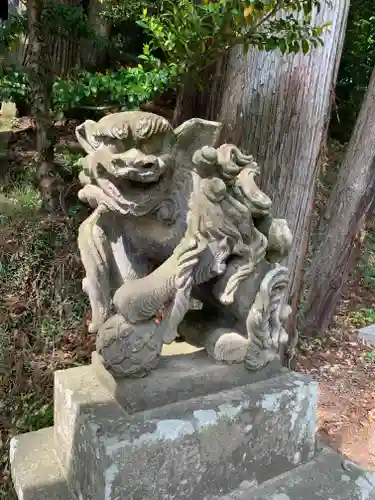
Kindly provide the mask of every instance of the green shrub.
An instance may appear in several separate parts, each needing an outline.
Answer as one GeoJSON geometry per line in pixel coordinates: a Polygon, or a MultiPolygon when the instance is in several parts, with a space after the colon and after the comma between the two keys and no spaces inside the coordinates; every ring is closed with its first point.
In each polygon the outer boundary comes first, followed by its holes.
{"type": "Polygon", "coordinates": [[[0,100],[5,101],[11,101],[28,105],[31,101],[30,90],[27,73],[11,66],[0,69],[0,100]]]}
{"type": "Polygon", "coordinates": [[[349,312],[348,316],[351,320],[354,326],[358,327],[362,327],[366,326],[375,322],[375,311],[373,308],[369,307],[367,308],[361,308],[358,310],[353,311],[349,312]]]}
{"type": "Polygon", "coordinates": [[[64,111],[77,107],[84,106],[107,105],[116,105],[123,109],[133,109],[138,108],[140,104],[152,98],[156,93],[160,92],[168,87],[172,73],[169,68],[157,67],[151,70],[146,70],[140,65],[135,67],[120,68],[118,71],[102,73],[92,73],[86,72],[82,73],[76,78],[65,80],[59,79],[54,83],[53,96],[53,105],[55,110],[64,111]]]}
{"type": "MultiPolygon", "coordinates": [[[[173,65],[163,67],[160,61],[150,56],[148,60],[154,63],[154,68],[149,70],[140,65],[133,67],[122,68],[116,71],[108,71],[104,74],[100,73],[80,72],[77,76],[67,79],[57,78],[53,86],[53,111],[64,113],[72,109],[87,106],[93,106],[112,105],[125,110],[138,108],[141,103],[151,99],[157,93],[161,92],[169,86],[174,74],[174,69],[173,65]]],[[[6,68],[0,78],[0,100],[11,100],[17,103],[27,104],[31,103],[31,93],[27,73],[13,68],[6,68]]]]}

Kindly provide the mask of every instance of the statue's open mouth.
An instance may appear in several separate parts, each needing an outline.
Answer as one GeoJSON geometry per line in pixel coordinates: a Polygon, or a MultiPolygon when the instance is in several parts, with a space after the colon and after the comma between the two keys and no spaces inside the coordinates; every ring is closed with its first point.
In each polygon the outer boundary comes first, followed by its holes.
{"type": "Polygon", "coordinates": [[[154,209],[161,201],[170,187],[171,181],[173,174],[173,161],[167,161],[159,157],[151,162],[122,162],[121,166],[111,163],[106,163],[103,174],[96,177],[96,184],[103,194],[106,203],[110,204],[113,210],[123,213],[142,214],[147,213],[154,209]]]}
{"type": "Polygon", "coordinates": [[[159,181],[166,169],[160,168],[159,164],[155,163],[150,164],[142,165],[142,167],[133,167],[131,166],[122,168],[117,171],[114,177],[120,180],[126,180],[142,184],[155,183],[159,181]]]}
{"type": "Polygon", "coordinates": [[[147,190],[153,188],[166,177],[170,169],[172,163],[170,157],[166,155],[162,157],[147,157],[140,160],[127,163],[121,159],[118,154],[112,176],[112,182],[119,188],[127,188],[147,190]]]}
{"type": "Polygon", "coordinates": [[[233,190],[236,198],[248,208],[253,215],[269,215],[272,204],[271,199],[259,189],[254,179],[256,173],[250,169],[244,168],[237,177],[233,190]]]}
{"type": "Polygon", "coordinates": [[[159,167],[151,166],[153,167],[147,167],[141,170],[130,167],[116,176],[111,176],[111,182],[115,185],[119,192],[128,193],[131,195],[137,193],[145,193],[149,191],[155,190],[156,187],[164,183],[164,181],[170,180],[170,169],[162,169],[159,167]]]}
{"type": "Polygon", "coordinates": [[[159,185],[163,184],[164,176],[160,176],[156,181],[147,181],[149,182],[134,180],[126,179],[120,180],[116,179],[113,183],[116,188],[117,188],[119,192],[124,192],[129,193],[127,197],[134,198],[134,195],[142,195],[142,193],[146,193],[151,192],[156,189],[159,185]]]}

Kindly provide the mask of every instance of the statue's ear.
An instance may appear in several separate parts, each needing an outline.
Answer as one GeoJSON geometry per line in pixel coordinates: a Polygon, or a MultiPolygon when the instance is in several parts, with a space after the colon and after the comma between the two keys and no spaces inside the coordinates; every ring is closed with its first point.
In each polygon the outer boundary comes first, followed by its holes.
{"type": "Polygon", "coordinates": [[[76,137],[79,143],[86,153],[89,154],[97,150],[92,145],[93,139],[92,135],[97,125],[95,121],[91,120],[87,120],[81,124],[82,125],[77,126],[75,131],[76,137]]]}
{"type": "Polygon", "coordinates": [[[222,126],[220,122],[209,121],[197,118],[192,118],[173,130],[176,137],[175,152],[176,164],[190,168],[193,165],[192,162],[193,153],[204,146],[216,146],[222,126]]]}

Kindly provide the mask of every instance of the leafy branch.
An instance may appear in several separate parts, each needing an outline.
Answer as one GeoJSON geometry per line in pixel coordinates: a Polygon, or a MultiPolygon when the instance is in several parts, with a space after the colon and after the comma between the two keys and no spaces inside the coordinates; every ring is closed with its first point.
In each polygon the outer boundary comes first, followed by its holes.
{"type": "Polygon", "coordinates": [[[145,8],[137,22],[147,33],[150,38],[147,51],[161,49],[167,61],[172,61],[178,64],[180,74],[197,73],[208,64],[212,63],[236,45],[243,44],[245,52],[252,46],[267,51],[278,49],[283,53],[295,53],[301,50],[306,53],[309,49],[323,43],[322,35],[329,23],[319,26],[311,24],[313,9],[319,10],[319,0],[276,0],[266,1],[256,0],[250,4],[248,0],[218,0],[214,2],[206,0],[202,3],[189,0],[164,0],[162,9],[145,8]]]}

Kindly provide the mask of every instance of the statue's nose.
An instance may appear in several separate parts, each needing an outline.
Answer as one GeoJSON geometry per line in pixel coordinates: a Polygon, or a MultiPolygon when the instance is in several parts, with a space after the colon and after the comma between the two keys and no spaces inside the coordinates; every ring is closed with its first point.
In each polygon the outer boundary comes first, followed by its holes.
{"type": "Polygon", "coordinates": [[[136,162],[136,165],[135,163],[136,168],[147,170],[148,169],[152,169],[156,167],[158,163],[156,158],[154,159],[150,158],[146,158],[136,162]]]}

